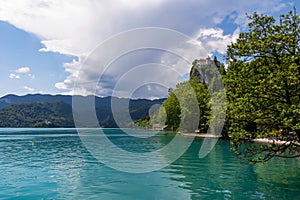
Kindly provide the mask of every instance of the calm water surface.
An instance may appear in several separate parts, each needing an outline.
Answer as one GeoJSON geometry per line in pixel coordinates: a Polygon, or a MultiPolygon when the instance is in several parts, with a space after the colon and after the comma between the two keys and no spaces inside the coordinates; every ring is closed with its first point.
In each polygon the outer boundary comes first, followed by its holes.
{"type": "MultiPolygon", "coordinates": [[[[179,160],[162,170],[143,174],[131,174],[117,171],[107,167],[95,159],[85,148],[75,130],[67,129],[0,129],[0,199],[181,199],[300,199],[300,159],[273,159],[266,165],[251,165],[240,163],[229,150],[230,146],[228,141],[220,140],[210,154],[202,160],[197,157],[203,140],[197,138],[188,150],[179,160]]],[[[132,151],[139,151],[143,146],[157,148],[166,145],[172,137],[161,135],[143,141],[124,135],[117,129],[108,129],[104,131],[114,143],[132,151]]]]}

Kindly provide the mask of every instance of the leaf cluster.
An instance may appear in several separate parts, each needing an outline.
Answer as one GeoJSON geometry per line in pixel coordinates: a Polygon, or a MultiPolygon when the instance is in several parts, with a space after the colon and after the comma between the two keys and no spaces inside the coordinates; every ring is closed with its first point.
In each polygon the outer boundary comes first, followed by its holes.
{"type": "Polygon", "coordinates": [[[250,21],[248,25],[250,31],[241,33],[237,41],[228,46],[227,59],[229,63],[225,79],[226,89],[226,94],[229,102],[228,111],[228,117],[230,126],[229,133],[232,138],[234,149],[238,155],[244,155],[246,159],[252,162],[267,160],[275,156],[288,157],[292,157],[299,156],[300,128],[300,51],[300,28],[299,24],[300,20],[299,15],[291,11],[279,17],[279,21],[276,21],[274,17],[255,13],[249,17],[250,21]],[[256,138],[274,138],[276,130],[280,133],[278,139],[289,142],[281,145],[251,145],[251,147],[244,148],[244,142],[256,138]],[[241,151],[241,146],[243,146],[244,151],[241,151]]]}

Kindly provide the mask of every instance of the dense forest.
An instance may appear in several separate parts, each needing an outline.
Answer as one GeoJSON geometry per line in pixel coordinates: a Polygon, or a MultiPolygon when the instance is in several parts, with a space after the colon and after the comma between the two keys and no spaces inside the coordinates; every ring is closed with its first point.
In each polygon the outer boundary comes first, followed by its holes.
{"type": "MultiPolygon", "coordinates": [[[[58,95],[51,95],[31,94],[23,96],[9,95],[0,98],[0,127],[74,127],[72,108],[72,96],[58,95]]],[[[77,96],[84,101],[92,97],[95,101],[95,108],[97,116],[99,122],[99,126],[103,127],[114,128],[118,127],[114,119],[111,108],[111,104],[112,98],[118,101],[119,104],[126,104],[129,100],[129,111],[131,118],[135,121],[144,117],[144,116],[148,116],[148,112],[151,106],[156,105],[161,105],[164,99],[155,100],[139,99],[121,99],[113,97],[98,97],[92,96],[83,97],[77,96]]],[[[128,110],[117,110],[121,113],[128,110]]],[[[131,126],[134,124],[126,124],[123,126],[131,126]]]]}
{"type": "Polygon", "coordinates": [[[0,127],[74,127],[74,124],[72,116],[72,110],[71,106],[61,101],[55,101],[53,102],[49,102],[37,103],[39,102],[31,103],[18,103],[7,106],[0,110],[0,127]]]}

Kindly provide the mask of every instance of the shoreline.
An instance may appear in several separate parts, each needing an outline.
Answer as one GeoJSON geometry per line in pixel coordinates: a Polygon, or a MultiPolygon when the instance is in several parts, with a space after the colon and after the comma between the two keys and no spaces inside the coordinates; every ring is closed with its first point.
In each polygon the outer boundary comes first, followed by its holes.
{"type": "MultiPolygon", "coordinates": [[[[217,136],[212,134],[200,133],[179,133],[179,135],[188,137],[203,138],[207,138],[220,139],[229,140],[232,138],[225,138],[221,136],[217,136]]],[[[262,143],[270,144],[272,143],[280,145],[284,144],[288,145],[291,141],[277,140],[274,138],[254,138],[256,139],[249,140],[249,142],[253,142],[262,143]]],[[[297,145],[300,145],[300,143],[296,142],[297,145]]]]}
{"type": "Polygon", "coordinates": [[[191,137],[191,136],[199,138],[208,138],[223,139],[227,139],[222,137],[223,136],[212,135],[214,134],[199,133],[179,133],[179,135],[184,136],[191,137]]]}
{"type": "MultiPolygon", "coordinates": [[[[253,139],[252,141],[261,143],[265,143],[269,144],[271,143],[278,144],[282,145],[280,144],[285,144],[287,145],[291,143],[291,141],[278,140],[269,138],[255,138],[257,139],[253,139]]],[[[295,142],[295,144],[300,145],[300,144],[299,142],[295,142]]]]}

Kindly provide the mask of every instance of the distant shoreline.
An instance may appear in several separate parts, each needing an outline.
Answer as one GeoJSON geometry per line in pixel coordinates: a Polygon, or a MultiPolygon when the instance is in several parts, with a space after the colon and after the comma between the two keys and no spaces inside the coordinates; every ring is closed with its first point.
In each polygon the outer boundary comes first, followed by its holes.
{"type": "MultiPolygon", "coordinates": [[[[92,129],[99,129],[97,128],[79,128],[73,127],[75,128],[65,127],[53,127],[49,128],[29,127],[25,127],[27,128],[21,127],[15,127],[17,128],[9,127],[0,127],[0,132],[4,130],[5,129],[12,131],[16,131],[20,132],[24,131],[35,130],[35,131],[46,130],[54,129],[63,131],[64,130],[73,130],[92,129]]],[[[228,138],[211,134],[203,133],[178,133],[174,132],[174,135],[178,134],[178,135],[186,137],[205,138],[217,139],[230,140],[230,137],[228,138]]],[[[272,143],[281,145],[282,144],[286,144],[286,145],[290,144],[290,141],[277,140],[274,138],[254,138],[256,139],[249,140],[247,141],[252,142],[250,141],[260,143],[270,144],[272,143]]],[[[121,129],[119,128],[100,128],[103,129],[121,129]]],[[[300,145],[300,143],[296,142],[297,145],[300,145]]],[[[130,128],[124,128],[127,129],[132,129],[130,128]]]]}
{"type": "Polygon", "coordinates": [[[179,133],[179,135],[184,136],[192,137],[203,138],[210,138],[221,139],[225,139],[221,136],[213,135],[214,134],[199,133],[179,133]]]}
{"type": "MultiPolygon", "coordinates": [[[[230,140],[230,136],[229,138],[225,138],[221,136],[217,136],[212,134],[200,133],[179,133],[180,135],[189,137],[204,138],[222,139],[225,139],[230,140]]],[[[272,143],[281,145],[282,144],[286,144],[286,145],[290,144],[290,141],[277,140],[274,138],[254,138],[256,139],[249,140],[247,141],[252,142],[250,141],[260,143],[270,144],[272,143]]],[[[296,142],[296,144],[300,145],[300,143],[296,142]]]]}

